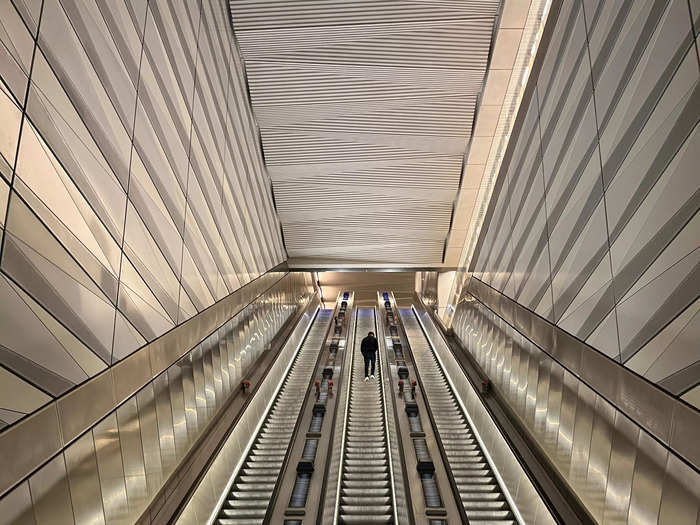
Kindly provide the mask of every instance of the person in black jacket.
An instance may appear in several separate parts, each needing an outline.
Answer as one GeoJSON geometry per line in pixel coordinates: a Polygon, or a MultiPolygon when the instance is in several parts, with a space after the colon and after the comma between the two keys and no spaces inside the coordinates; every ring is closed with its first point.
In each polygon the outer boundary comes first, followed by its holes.
{"type": "Polygon", "coordinates": [[[378,349],[378,342],[373,332],[370,331],[366,337],[361,341],[361,352],[364,358],[365,374],[365,381],[368,381],[370,376],[370,362],[371,364],[371,378],[374,379],[376,358],[376,353],[378,349]]]}

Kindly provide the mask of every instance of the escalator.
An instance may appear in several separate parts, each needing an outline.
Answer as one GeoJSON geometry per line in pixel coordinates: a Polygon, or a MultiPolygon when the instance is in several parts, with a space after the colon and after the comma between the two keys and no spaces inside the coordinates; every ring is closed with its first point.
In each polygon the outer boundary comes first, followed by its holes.
{"type": "Polygon", "coordinates": [[[377,363],[374,380],[365,381],[363,358],[360,351],[361,340],[370,331],[376,331],[374,309],[358,309],[357,316],[350,383],[350,391],[343,436],[340,472],[338,483],[338,501],[334,523],[396,523],[396,510],[390,449],[388,445],[386,402],[382,385],[382,367],[377,363]]]}
{"type": "Polygon", "coordinates": [[[405,331],[417,369],[423,393],[429,406],[436,435],[443,451],[457,497],[471,525],[509,525],[518,523],[504,492],[474,434],[463,410],[453,391],[429,342],[422,330],[414,313],[409,309],[401,309],[400,313],[405,331]]]}
{"type": "Polygon", "coordinates": [[[262,524],[273,496],[306,394],[326,335],[333,310],[320,310],[299,350],[275,399],[240,470],[237,474],[215,522],[220,525],[262,524]]]}

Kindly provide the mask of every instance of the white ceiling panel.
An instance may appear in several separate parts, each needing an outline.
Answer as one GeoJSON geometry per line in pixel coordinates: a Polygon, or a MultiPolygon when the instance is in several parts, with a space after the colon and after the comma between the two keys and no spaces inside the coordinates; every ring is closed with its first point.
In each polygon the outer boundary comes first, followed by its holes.
{"type": "Polygon", "coordinates": [[[500,8],[500,0],[370,0],[349,2],[341,0],[230,0],[231,14],[238,42],[245,60],[251,98],[260,129],[267,168],[271,178],[289,256],[366,263],[377,262],[441,264],[465,152],[471,136],[477,99],[483,85],[495,21],[500,8]]]}

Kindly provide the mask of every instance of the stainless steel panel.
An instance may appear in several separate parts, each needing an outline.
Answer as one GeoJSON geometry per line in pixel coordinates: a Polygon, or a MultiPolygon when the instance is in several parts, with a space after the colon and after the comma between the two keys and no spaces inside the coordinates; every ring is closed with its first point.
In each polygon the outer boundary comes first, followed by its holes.
{"type": "Polygon", "coordinates": [[[65,458],[71,494],[74,517],[76,523],[105,523],[100,482],[92,432],[88,432],[78,439],[65,450],[65,458]]]}
{"type": "Polygon", "coordinates": [[[115,398],[116,404],[120,403],[125,399],[131,396],[145,384],[152,379],[150,373],[151,372],[148,353],[143,351],[139,350],[116,364],[111,368],[114,384],[115,398]]]}
{"type": "Polygon", "coordinates": [[[659,438],[663,443],[669,443],[671,424],[674,407],[678,402],[669,395],[651,385],[641,378],[630,373],[621,373],[618,379],[618,386],[617,407],[637,423],[659,438]]]}
{"type": "Polygon", "coordinates": [[[174,469],[176,465],[177,457],[175,451],[174,437],[172,417],[172,409],[170,403],[170,399],[167,375],[164,373],[155,378],[153,382],[153,388],[157,419],[157,423],[161,458],[162,464],[163,474],[166,479],[174,469]]]}
{"type": "Polygon", "coordinates": [[[593,422],[587,471],[586,484],[586,489],[590,496],[589,511],[598,522],[602,523],[605,506],[605,499],[611,455],[615,416],[615,411],[611,405],[600,396],[596,395],[593,411],[593,422]]]}
{"type": "Polygon", "coordinates": [[[659,524],[669,523],[673,525],[695,525],[700,517],[700,486],[697,482],[697,474],[686,464],[673,455],[669,455],[665,470],[665,475],[658,521],[659,524]]]}
{"type": "Polygon", "coordinates": [[[207,419],[210,419],[214,414],[216,410],[216,397],[214,376],[212,362],[212,343],[211,338],[207,338],[202,346],[202,361],[205,391],[205,401],[207,412],[207,419]]]}
{"type": "Polygon", "coordinates": [[[182,379],[185,417],[188,435],[192,439],[196,439],[200,430],[196,405],[196,394],[194,382],[192,359],[191,354],[187,354],[179,363],[182,379]]]}
{"type": "Polygon", "coordinates": [[[61,427],[64,443],[69,443],[107,413],[111,411],[115,405],[114,385],[111,370],[109,369],[65,395],[57,401],[61,427]]]}
{"type": "Polygon", "coordinates": [[[124,472],[116,413],[112,413],[95,426],[92,432],[94,439],[96,456],[101,489],[105,520],[106,524],[115,523],[125,523],[128,517],[128,508],[124,472]]]}
{"type": "Polygon", "coordinates": [[[29,486],[37,525],[60,525],[64,524],[68,525],[74,523],[74,518],[71,503],[71,499],[63,453],[59,454],[29,478],[29,486]]]}
{"type": "Polygon", "coordinates": [[[218,506],[220,497],[226,490],[230,481],[220,474],[227,471],[235,476],[237,464],[246,452],[246,448],[251,442],[255,435],[254,431],[265,409],[280,383],[285,369],[292,358],[297,347],[301,342],[308,326],[313,318],[317,301],[310,303],[271,368],[243,414],[224,443],[221,450],[212,463],[178,518],[177,523],[189,525],[194,517],[198,523],[204,523],[218,506]]]}
{"type": "MultiPolygon", "coordinates": [[[[513,340],[507,332],[504,338],[504,343],[502,348],[499,352],[499,356],[497,364],[497,371],[495,377],[496,385],[499,386],[502,392],[506,393],[505,384],[509,379],[505,372],[505,367],[510,358],[512,351],[513,340]]],[[[486,318],[479,316],[478,318],[485,322],[486,318]]],[[[474,315],[479,315],[477,311],[474,315]]]]}
{"type": "Polygon", "coordinates": [[[499,363],[502,363],[502,353],[507,341],[507,335],[501,331],[498,335],[498,341],[494,343],[494,342],[488,345],[489,351],[489,356],[487,359],[487,365],[490,377],[499,377],[498,370],[499,372],[499,363]]]}
{"type": "Polygon", "coordinates": [[[224,322],[241,311],[245,305],[289,274],[284,272],[269,272],[252,281],[194,317],[188,320],[147,346],[150,357],[152,378],[156,376],[184,355],[188,349],[192,348],[224,322]]]}
{"type": "Polygon", "coordinates": [[[63,443],[60,429],[56,404],[52,403],[41,409],[0,434],[0,489],[0,494],[2,494],[18,481],[24,478],[35,468],[60,450],[63,443]]]}
{"type": "Polygon", "coordinates": [[[228,396],[235,388],[234,378],[231,374],[232,372],[233,350],[230,342],[231,338],[231,333],[232,321],[230,320],[219,329],[219,340],[221,360],[222,370],[222,381],[224,389],[228,396]]]}
{"type": "MultiPolygon", "coordinates": [[[[35,469],[69,442],[87,430],[152,377],[154,369],[158,373],[171,363],[157,350],[162,347],[170,347],[169,352],[175,351],[181,355],[203,338],[203,328],[206,324],[201,318],[192,323],[184,323],[169,332],[161,338],[133,353],[110,369],[91,379],[53,404],[46,407],[36,414],[23,420],[0,436],[0,462],[4,467],[0,472],[0,494],[35,469]]],[[[290,283],[296,283],[294,289],[299,298],[308,296],[309,291],[301,289],[302,278],[283,272],[271,272],[244,287],[206,311],[210,318],[209,310],[215,313],[212,319],[221,319],[217,326],[240,310],[245,303],[241,298],[256,296],[274,284],[278,289],[290,287],[290,283]]],[[[285,316],[290,316],[293,310],[287,310],[285,316]]]]}
{"type": "MultiPolygon", "coordinates": [[[[700,432],[700,413],[695,410],[690,410],[674,398],[619,364],[596,351],[564,331],[559,329],[517,303],[513,303],[516,313],[515,327],[527,337],[550,354],[576,376],[583,380],[598,393],[602,395],[646,430],[671,447],[696,466],[700,466],[700,448],[689,446],[682,436],[685,432],[672,433],[674,426],[694,428],[700,432]],[[675,413],[683,414],[678,421],[670,421],[675,413]],[[674,438],[678,444],[671,444],[674,438]]],[[[500,310],[505,307],[498,297],[502,295],[477,279],[471,279],[455,315],[468,307],[471,296],[487,305],[498,314],[511,315],[500,310]]],[[[478,311],[484,317],[495,316],[482,306],[478,311]]],[[[473,351],[477,361],[479,352],[473,351]]],[[[465,341],[463,334],[457,334],[465,341]]]]}
{"type": "Polygon", "coordinates": [[[149,497],[153,497],[160,488],[163,482],[163,471],[160,452],[160,441],[159,436],[153,385],[149,383],[148,385],[138,392],[136,397],[137,401],[142,446],[143,450],[145,470],[149,497]]]}
{"type": "Polygon", "coordinates": [[[610,524],[616,524],[627,523],[634,470],[637,453],[637,444],[639,439],[640,429],[628,418],[617,411],[615,419],[615,424],[613,436],[607,485],[603,523],[610,524]]]}
{"type": "Polygon", "coordinates": [[[534,428],[535,420],[539,375],[540,361],[540,352],[538,348],[528,341],[529,365],[527,373],[527,384],[525,408],[525,421],[530,428],[534,428]]]}
{"type": "Polygon", "coordinates": [[[660,507],[663,477],[668,457],[668,452],[657,444],[648,434],[641,432],[639,436],[637,457],[635,463],[629,512],[628,518],[629,522],[642,525],[657,524],[660,507]]]}
{"type": "MultiPolygon", "coordinates": [[[[543,523],[555,523],[550,513],[549,519],[544,515],[536,518],[539,511],[549,514],[534,486],[521,466],[468,380],[464,377],[464,373],[436,327],[426,312],[420,312],[419,317],[453,387],[457,396],[466,408],[466,412],[474,432],[483,446],[489,462],[492,466],[496,475],[501,477],[502,483],[514,508],[521,514],[524,523],[533,523],[538,519],[543,523]]],[[[522,357],[523,367],[513,367],[512,375],[516,382],[522,370],[526,377],[529,372],[529,357],[526,355],[522,357]]],[[[520,388],[512,389],[510,399],[517,399],[521,397],[520,388]]],[[[525,404],[523,396],[520,415],[522,417],[525,404]]],[[[514,345],[514,353],[518,352],[518,345],[514,345]]],[[[525,348],[519,350],[526,354],[525,348]]],[[[525,383],[523,393],[528,387],[525,383]]]]}
{"type": "Polygon", "coordinates": [[[131,396],[116,412],[124,471],[124,476],[129,513],[132,517],[138,515],[147,502],[148,494],[140,427],[138,416],[138,408],[136,396],[131,396]]]}
{"type": "MultiPolygon", "coordinates": [[[[662,507],[665,514],[674,516],[676,500],[692,514],[698,513],[691,501],[700,482],[700,475],[672,453],[668,462],[685,466],[689,471],[689,477],[665,475],[667,450],[647,432],[668,441],[687,459],[700,459],[700,451],[696,438],[700,431],[700,414],[666,395],[603,356],[579,343],[577,347],[573,342],[557,333],[535,333],[546,329],[521,307],[516,306],[519,328],[535,335],[537,340],[558,343],[558,348],[547,348],[571,370],[566,369],[480,303],[465,300],[455,314],[454,331],[490,376],[495,387],[530,429],[531,433],[594,518],[601,523],[654,522],[662,507]],[[513,347],[510,367],[506,358],[502,379],[484,359],[485,345],[493,344],[513,347]],[[529,399],[533,394],[535,398],[534,424],[530,425],[529,399]],[[520,393],[526,373],[528,398],[523,406],[520,393]],[[529,352],[530,367],[524,367],[525,350],[529,352]],[[575,375],[577,365],[588,386],[575,375]],[[533,356],[537,356],[537,375],[532,368],[533,356]],[[634,423],[626,414],[634,414],[640,420],[634,423]],[[529,388],[536,377],[537,390],[529,388]],[[597,385],[600,389],[598,394],[590,388],[597,385]],[[669,504],[662,503],[666,493],[669,504]],[[619,402],[624,397],[616,408],[610,401],[619,402]]],[[[485,300],[495,302],[495,295],[484,293],[485,300]]]]}
{"type": "Polygon", "coordinates": [[[35,525],[33,510],[29,488],[29,484],[25,481],[10,492],[0,500],[0,525],[35,525]]]}
{"type": "Polygon", "coordinates": [[[226,399],[230,393],[231,389],[228,364],[228,346],[226,340],[226,336],[225,325],[217,330],[217,343],[219,352],[220,362],[219,361],[221,379],[222,399],[226,399]]]}
{"type": "Polygon", "coordinates": [[[565,371],[563,377],[563,381],[559,427],[559,433],[557,441],[557,448],[555,460],[561,468],[563,472],[568,472],[570,466],[574,429],[578,400],[578,381],[571,373],[565,371]]]}
{"type": "Polygon", "coordinates": [[[252,361],[252,354],[251,339],[252,337],[251,322],[250,318],[252,309],[249,306],[246,310],[244,321],[241,324],[240,328],[241,344],[240,348],[241,356],[241,368],[243,377],[245,377],[252,361]]]}
{"type": "Polygon", "coordinates": [[[570,468],[568,475],[569,482],[580,491],[587,491],[586,484],[591,447],[591,443],[593,427],[594,411],[596,399],[596,394],[584,384],[576,380],[577,392],[577,400],[571,452],[570,468]]]}
{"type": "Polygon", "coordinates": [[[675,406],[672,418],[672,426],[670,436],[670,443],[673,449],[697,467],[700,466],[700,448],[697,443],[697,436],[700,436],[700,412],[693,408],[679,403],[675,406]]]}
{"type": "Polygon", "coordinates": [[[601,395],[611,402],[616,402],[618,391],[619,378],[623,368],[618,366],[610,367],[610,361],[606,356],[594,351],[584,352],[582,356],[581,378],[590,385],[596,385],[596,391],[601,395]]]}
{"type": "Polygon", "coordinates": [[[235,318],[227,324],[227,338],[226,343],[228,348],[229,364],[229,380],[231,384],[232,392],[239,388],[241,378],[240,365],[240,357],[237,344],[237,338],[238,330],[237,326],[238,320],[235,318]]]}
{"type": "MultiPolygon", "coordinates": [[[[515,390],[513,386],[514,380],[517,385],[517,379],[515,376],[519,363],[519,351],[517,341],[511,336],[508,351],[505,355],[502,384],[503,392],[511,401],[514,407],[515,405],[515,390]]],[[[483,334],[486,329],[486,324],[485,321],[479,333],[483,334]]]]}
{"type": "Polygon", "coordinates": [[[543,437],[543,442],[546,448],[551,454],[556,448],[558,440],[564,375],[565,371],[557,362],[551,361],[551,368],[547,409],[547,422],[545,434],[543,437]]]}
{"type": "Polygon", "coordinates": [[[175,451],[178,458],[183,457],[189,447],[191,440],[188,434],[185,416],[185,412],[183,392],[182,371],[180,365],[182,360],[169,368],[166,374],[168,381],[170,397],[170,404],[172,411],[173,432],[175,451]]]}
{"type": "MultiPolygon", "coordinates": [[[[53,499],[68,487],[75,492],[73,500],[79,521],[96,521],[102,514],[102,494],[114,507],[107,505],[108,517],[118,521],[129,520],[143,509],[164,482],[163,459],[169,471],[184,456],[191,441],[213,413],[203,413],[201,421],[197,419],[197,397],[201,402],[201,408],[206,410],[203,369],[199,360],[199,372],[201,391],[197,391],[191,355],[152,383],[147,383],[132,399],[127,397],[151,377],[149,353],[139,350],[106,372],[89,381],[57,402],[51,404],[1,434],[0,439],[0,490],[4,491],[59,451],[65,440],[74,440],[64,453],[69,475],[53,488],[44,483],[57,468],[58,462],[54,460],[32,476],[31,486],[38,491],[32,494],[39,506],[38,515],[46,522],[46,498],[53,499]],[[94,429],[100,459],[98,468],[90,426],[101,418],[105,418],[94,429]],[[188,433],[186,442],[178,432],[181,426],[188,433]],[[125,403],[115,412],[110,413],[118,401],[125,403]],[[153,396],[155,384],[159,397],[153,396]]],[[[281,281],[268,294],[257,299],[257,306],[240,312],[237,324],[249,324],[248,332],[257,334],[250,353],[258,356],[264,342],[272,337],[283,323],[308,296],[308,290],[302,289],[303,276],[295,275],[281,281]],[[262,307],[270,301],[282,299],[281,289],[295,302],[283,308],[262,307]]],[[[29,485],[25,483],[0,503],[15,501],[18,512],[22,512],[22,493],[26,496],[29,485]]],[[[236,364],[235,349],[227,342],[234,358],[221,363],[219,370],[231,368],[230,363],[236,364]]],[[[240,310],[241,304],[230,299],[226,305],[227,311],[240,310]]],[[[217,395],[216,407],[225,401],[222,372],[221,395],[217,395]]],[[[56,516],[51,516],[51,523],[64,519],[58,505],[56,516]]],[[[269,285],[283,274],[263,280],[269,285]]],[[[252,291],[263,292],[260,284],[252,291]]],[[[238,387],[238,378],[230,387],[238,387]]],[[[218,343],[218,331],[213,337],[218,343]]]]}
{"type": "Polygon", "coordinates": [[[519,346],[520,353],[519,366],[519,370],[517,370],[517,404],[519,411],[527,421],[526,406],[526,402],[528,379],[528,372],[530,364],[530,355],[528,350],[529,342],[525,338],[521,338],[519,346]]]}
{"type": "Polygon", "coordinates": [[[234,388],[238,388],[243,377],[242,369],[241,356],[240,350],[241,346],[240,342],[241,340],[240,336],[241,330],[239,325],[243,322],[237,317],[232,321],[228,344],[229,346],[229,368],[234,388]]]}
{"type": "Polygon", "coordinates": [[[215,406],[217,408],[223,404],[223,390],[221,374],[221,359],[219,349],[218,331],[209,337],[210,343],[210,350],[213,378],[213,385],[215,402],[215,406]]]}
{"type": "Polygon", "coordinates": [[[548,399],[550,386],[551,364],[551,359],[542,352],[540,352],[538,366],[539,369],[536,396],[536,405],[533,429],[535,435],[540,435],[544,436],[546,431],[548,412],[548,399]]]}
{"type": "Polygon", "coordinates": [[[194,376],[195,399],[197,404],[197,419],[200,423],[204,421],[209,421],[209,417],[207,407],[207,401],[206,386],[204,382],[204,365],[203,361],[204,357],[204,349],[203,344],[199,344],[192,352],[192,372],[194,376]]]}

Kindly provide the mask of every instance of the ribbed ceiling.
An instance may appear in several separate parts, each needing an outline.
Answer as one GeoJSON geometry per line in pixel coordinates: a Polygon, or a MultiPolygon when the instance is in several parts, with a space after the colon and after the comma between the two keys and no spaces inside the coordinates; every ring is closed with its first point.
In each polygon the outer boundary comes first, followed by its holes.
{"type": "Polygon", "coordinates": [[[494,25],[500,0],[424,1],[261,0],[230,0],[233,24],[245,61],[253,106],[260,128],[265,156],[290,257],[337,259],[348,262],[382,262],[440,264],[466,146],[470,136],[477,96],[482,87],[494,25]]]}

